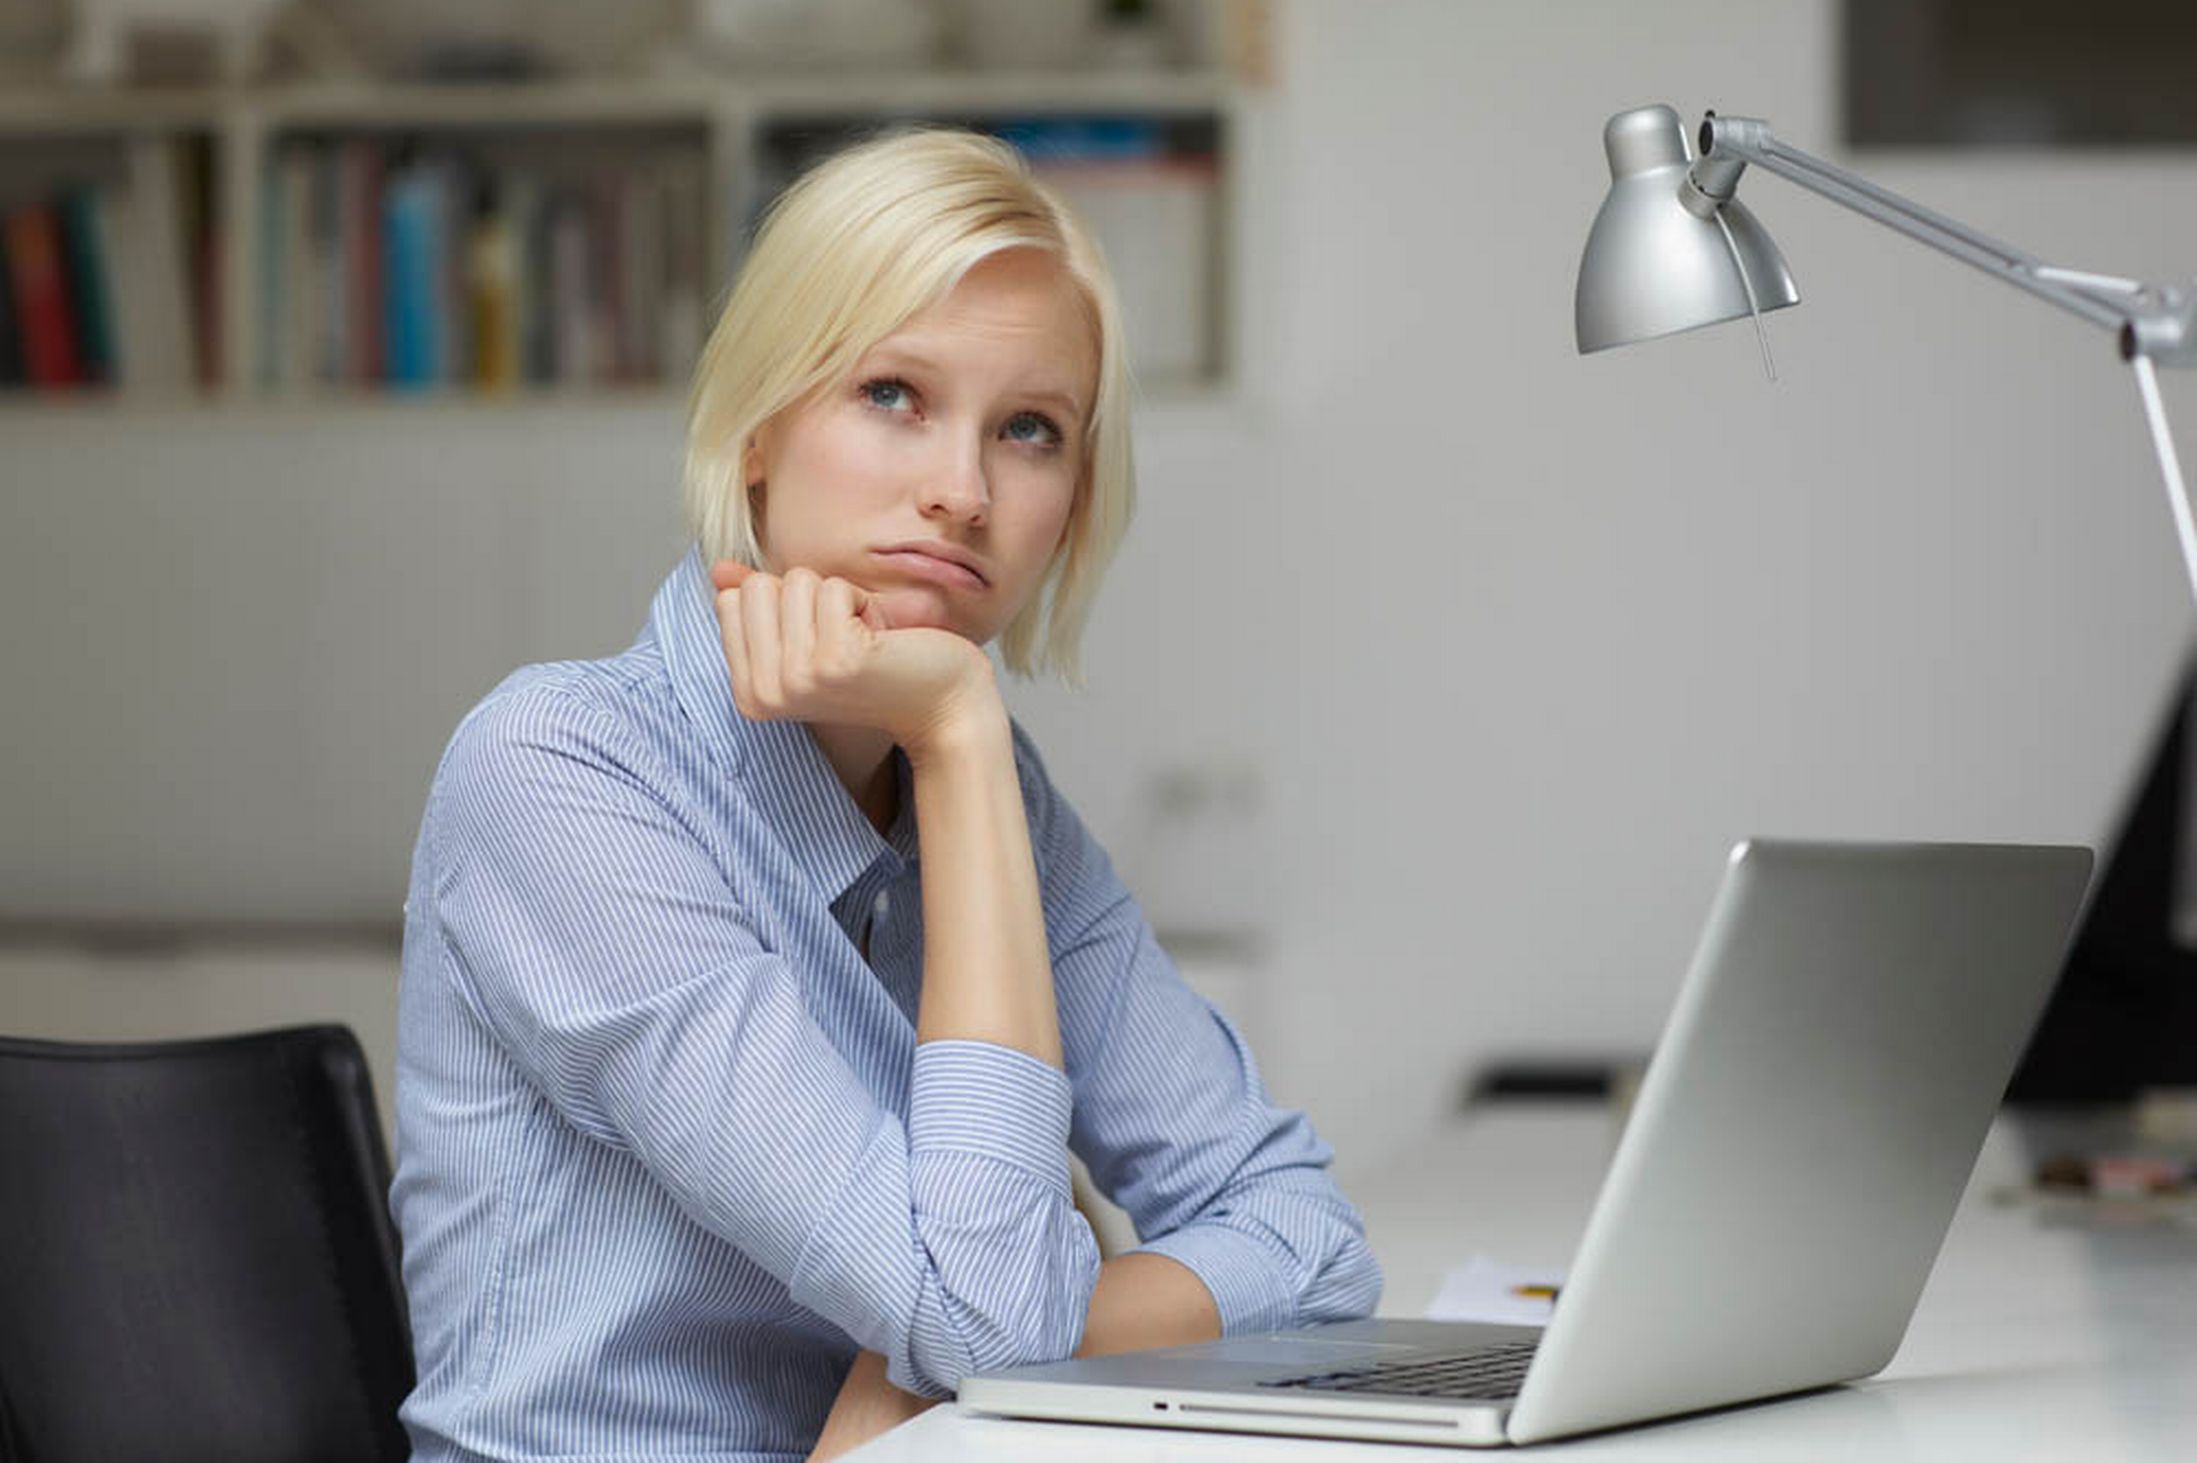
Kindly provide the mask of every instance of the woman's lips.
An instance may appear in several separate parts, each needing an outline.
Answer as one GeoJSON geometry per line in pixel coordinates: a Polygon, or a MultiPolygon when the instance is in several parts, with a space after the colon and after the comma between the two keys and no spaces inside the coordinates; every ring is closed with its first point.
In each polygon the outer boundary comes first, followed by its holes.
{"type": "Polygon", "coordinates": [[[882,563],[899,570],[914,578],[947,587],[968,590],[982,590],[986,582],[973,571],[964,566],[933,555],[913,550],[879,550],[874,555],[882,563]]]}

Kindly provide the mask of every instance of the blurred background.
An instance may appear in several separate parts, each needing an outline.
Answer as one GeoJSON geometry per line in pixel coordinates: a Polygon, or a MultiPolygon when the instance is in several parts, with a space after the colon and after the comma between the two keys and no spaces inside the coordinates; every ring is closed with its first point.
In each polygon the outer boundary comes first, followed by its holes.
{"type": "MultiPolygon", "coordinates": [[[[388,1100],[401,901],[426,785],[457,718],[516,665],[621,650],[683,546],[677,496],[687,374],[759,209],[810,157],[882,122],[931,117],[1000,130],[1059,181],[1098,227],[1125,287],[1140,383],[1141,510],[1086,640],[1087,689],[1018,685],[1012,701],[1190,977],[1244,1025],[1281,1100],[1311,1110],[1348,1181],[1437,1124],[1491,1065],[1638,1055],[1652,1045],[1732,843],[1748,835],[2108,842],[2140,782],[2182,667],[2192,607],[2133,383],[2105,335],[1768,176],[1741,195],[1786,251],[1804,303],[1769,318],[1775,385],[1743,323],[1584,359],[1572,349],[1572,276],[1607,179],[1599,132],[1610,113],[1649,102],[1768,118],[1782,137],[2058,263],[2165,282],[2197,274],[2197,36],[2183,6],[2112,0],[2081,8],[1853,0],[1208,0],[644,0],[615,6],[531,0],[0,0],[0,1031],[79,1038],[167,1035],[332,1018],[358,1029],[388,1100]]],[[[2163,381],[2186,445],[2197,399],[2186,371],[2163,381]]]]}

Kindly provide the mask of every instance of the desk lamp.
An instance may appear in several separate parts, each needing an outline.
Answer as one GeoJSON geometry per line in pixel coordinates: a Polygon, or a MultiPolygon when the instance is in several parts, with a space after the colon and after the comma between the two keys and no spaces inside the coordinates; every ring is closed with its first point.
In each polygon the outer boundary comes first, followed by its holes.
{"type": "Polygon", "coordinates": [[[2154,365],[2197,366],[2197,294],[2187,287],[2163,286],[2052,266],[1779,141],[1763,120],[1706,115],[1699,129],[1698,155],[1690,154],[1677,112],[1662,104],[1617,113],[1605,126],[1604,142],[1613,182],[1592,226],[1580,263],[1575,304],[1577,346],[1582,354],[1753,315],[1767,371],[1776,376],[1759,322],[1762,312],[1798,303],[1799,293],[1773,241],[1733,195],[1750,162],[2114,332],[2121,356],[2132,363],[2178,532],[2193,595],[2197,595],[2197,532],[2154,373],[2154,365]]]}

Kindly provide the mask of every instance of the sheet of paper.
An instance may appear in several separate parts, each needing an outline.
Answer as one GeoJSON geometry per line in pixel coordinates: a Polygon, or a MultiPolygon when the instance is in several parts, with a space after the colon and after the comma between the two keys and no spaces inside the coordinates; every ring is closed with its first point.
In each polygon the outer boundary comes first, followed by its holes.
{"type": "Polygon", "coordinates": [[[1555,1294],[1565,1280],[1562,1269],[1514,1265],[1476,1255],[1462,1265],[1451,1268],[1426,1312],[1427,1319],[1533,1326],[1546,1325],[1552,1315],[1555,1294]]]}

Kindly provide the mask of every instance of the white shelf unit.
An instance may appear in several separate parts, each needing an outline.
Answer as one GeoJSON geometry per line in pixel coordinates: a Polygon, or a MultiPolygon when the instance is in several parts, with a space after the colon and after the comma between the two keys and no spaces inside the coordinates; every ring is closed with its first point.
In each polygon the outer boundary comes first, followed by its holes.
{"type": "MultiPolygon", "coordinates": [[[[1197,372],[1141,378],[1148,399],[1196,401],[1228,394],[1232,380],[1240,90],[1220,71],[1014,73],[928,70],[894,74],[828,74],[751,78],[694,76],[535,83],[398,84],[358,83],[194,89],[20,89],[0,94],[0,173],[52,144],[80,148],[145,136],[201,136],[211,149],[214,220],[221,239],[220,378],[211,391],[170,391],[143,399],[127,390],[0,391],[0,408],[9,413],[55,409],[218,407],[266,403],[255,318],[266,268],[260,223],[268,158],[287,138],[347,134],[457,139],[480,132],[586,135],[642,128],[689,129],[700,139],[705,160],[703,308],[711,315],[736,267],[742,229],[765,199],[757,144],[775,126],[807,121],[888,124],[929,118],[972,122],[1106,117],[1209,125],[1215,172],[1201,271],[1210,357],[1197,372]]],[[[499,406],[513,399],[455,387],[409,395],[362,387],[329,386],[284,396],[285,405],[307,409],[388,401],[394,411],[435,400],[499,406]]],[[[568,399],[575,393],[663,405],[684,396],[684,381],[652,387],[523,387],[516,398],[568,399]]]]}

